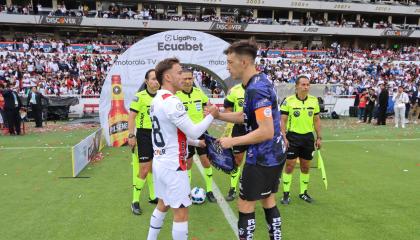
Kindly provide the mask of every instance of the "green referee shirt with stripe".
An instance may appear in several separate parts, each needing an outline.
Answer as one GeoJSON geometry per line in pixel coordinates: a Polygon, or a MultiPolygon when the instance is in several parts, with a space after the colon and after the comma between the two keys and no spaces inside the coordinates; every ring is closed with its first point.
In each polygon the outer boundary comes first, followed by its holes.
{"type": "Polygon", "coordinates": [[[176,95],[183,103],[188,114],[194,124],[196,124],[200,122],[204,119],[204,108],[209,100],[208,98],[201,89],[194,87],[193,87],[190,93],[188,93],[184,91],[177,91],[176,95]]]}
{"type": "Polygon", "coordinates": [[[153,99],[156,94],[152,94],[147,91],[147,89],[146,89],[135,94],[134,100],[131,102],[130,107],[130,111],[132,111],[138,113],[136,117],[136,128],[139,129],[152,129],[152,123],[150,117],[150,106],[153,99]]]}
{"type": "Polygon", "coordinates": [[[238,112],[243,111],[243,107],[245,90],[242,84],[237,84],[231,88],[227,96],[226,95],[224,106],[227,107],[231,107],[233,108],[233,112],[238,112]]]}
{"type": "Polygon", "coordinates": [[[314,124],[314,116],[320,113],[320,109],[318,100],[315,96],[309,95],[303,100],[300,100],[297,95],[293,95],[286,98],[283,102],[280,108],[282,114],[288,115],[288,120],[286,129],[288,132],[292,132],[300,134],[305,134],[314,132],[315,129],[314,124]]]}

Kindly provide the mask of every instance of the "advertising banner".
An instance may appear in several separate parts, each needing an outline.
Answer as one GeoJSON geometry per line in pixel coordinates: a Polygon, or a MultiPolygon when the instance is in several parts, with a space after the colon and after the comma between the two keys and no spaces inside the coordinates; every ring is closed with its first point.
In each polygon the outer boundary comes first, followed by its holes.
{"type": "Polygon", "coordinates": [[[122,145],[127,141],[128,133],[128,111],[130,102],[134,99],[135,94],[143,83],[145,74],[149,69],[153,69],[157,63],[166,58],[176,57],[184,64],[200,68],[210,73],[217,78],[224,80],[230,76],[226,68],[226,56],[222,52],[230,45],[221,39],[209,34],[201,32],[184,30],[175,30],[158,33],[145,38],[133,45],[117,58],[109,72],[102,88],[99,110],[101,125],[104,130],[104,135],[108,145],[117,147],[122,145]]]}
{"type": "Polygon", "coordinates": [[[227,23],[213,22],[211,26],[210,25],[210,30],[217,31],[234,32],[241,31],[245,31],[246,28],[248,24],[244,23],[227,23]]]}
{"type": "Polygon", "coordinates": [[[101,128],[100,128],[89,136],[76,145],[72,149],[72,161],[73,177],[77,177],[77,176],[94,157],[97,153],[101,151],[105,145],[103,138],[103,132],[101,128]]]}
{"type": "Polygon", "coordinates": [[[394,30],[388,29],[384,31],[382,35],[386,36],[397,37],[408,37],[415,31],[413,30],[406,30],[408,29],[401,30],[394,30]]]}
{"type": "Polygon", "coordinates": [[[58,16],[40,16],[39,21],[40,24],[44,24],[63,25],[80,25],[82,21],[82,18],[80,17],[76,17],[58,16]]]}

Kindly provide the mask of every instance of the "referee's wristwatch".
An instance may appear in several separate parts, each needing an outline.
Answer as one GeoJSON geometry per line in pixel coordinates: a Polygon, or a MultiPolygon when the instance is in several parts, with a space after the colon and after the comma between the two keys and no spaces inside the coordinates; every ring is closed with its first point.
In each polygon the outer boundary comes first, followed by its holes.
{"type": "Polygon", "coordinates": [[[130,133],[128,136],[128,138],[134,138],[136,136],[134,134],[130,133]]]}

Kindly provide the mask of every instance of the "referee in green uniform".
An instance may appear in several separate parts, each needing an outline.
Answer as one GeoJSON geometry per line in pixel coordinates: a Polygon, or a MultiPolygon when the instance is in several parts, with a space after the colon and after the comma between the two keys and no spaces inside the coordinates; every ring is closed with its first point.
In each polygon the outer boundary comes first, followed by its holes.
{"type": "MultiPolygon", "coordinates": [[[[188,69],[184,69],[182,74],[183,80],[183,90],[176,93],[176,94],[183,103],[188,114],[193,123],[196,124],[200,122],[204,119],[204,109],[207,105],[209,101],[208,97],[203,93],[201,89],[193,87],[194,80],[192,71],[188,69]]],[[[192,159],[195,153],[198,154],[202,165],[204,169],[206,186],[206,195],[207,199],[211,202],[217,202],[212,191],[212,177],[213,171],[209,160],[207,156],[207,149],[193,146],[188,146],[187,166],[189,178],[191,184],[191,175],[192,159]]],[[[204,139],[204,136],[202,136],[198,139],[204,139]]]]}
{"type": "Polygon", "coordinates": [[[299,198],[309,203],[313,201],[307,192],[309,180],[310,161],[312,160],[315,146],[318,150],[321,146],[321,123],[319,115],[320,110],[318,100],[316,97],[309,95],[310,81],[307,76],[301,75],[296,82],[296,94],[288,97],[284,100],[281,106],[281,131],[286,138],[284,140],[287,147],[287,158],[283,178],[283,189],[284,195],[281,202],[288,205],[290,201],[290,196],[289,196],[292,179],[292,172],[299,157],[301,170],[300,177],[300,191],[299,198]],[[316,142],[313,134],[314,130],[316,133],[316,142]]]}
{"type": "MultiPolygon", "coordinates": [[[[242,83],[236,85],[231,88],[229,92],[224,101],[224,106],[225,112],[239,112],[243,111],[243,107],[245,91],[244,87],[242,83]]],[[[231,173],[231,183],[230,188],[228,194],[226,198],[227,201],[233,201],[236,197],[238,181],[240,176],[240,167],[242,163],[245,151],[247,150],[247,145],[242,145],[240,146],[234,146],[233,151],[237,168],[237,171],[231,173]]],[[[234,124],[232,130],[231,137],[236,137],[246,135],[245,125],[241,124],[234,124]]]]}
{"type": "Polygon", "coordinates": [[[147,71],[145,78],[146,89],[137,93],[130,105],[130,111],[128,123],[129,135],[128,142],[129,146],[133,148],[137,143],[138,149],[138,162],[133,162],[133,198],[131,206],[133,214],[139,215],[142,213],[139,202],[141,192],[147,180],[149,191],[149,203],[157,203],[154,190],[152,171],[153,148],[151,132],[152,124],[150,118],[149,111],[151,103],[157,91],[160,87],[155,74],[155,70],[152,69],[147,71]]]}

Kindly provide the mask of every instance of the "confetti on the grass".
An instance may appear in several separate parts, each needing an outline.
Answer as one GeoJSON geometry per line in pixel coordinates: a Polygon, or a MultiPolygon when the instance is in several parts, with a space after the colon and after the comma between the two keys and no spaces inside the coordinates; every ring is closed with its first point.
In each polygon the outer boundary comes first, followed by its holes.
{"type": "Polygon", "coordinates": [[[402,170],[405,172],[408,172],[408,170],[406,169],[402,170]]]}

